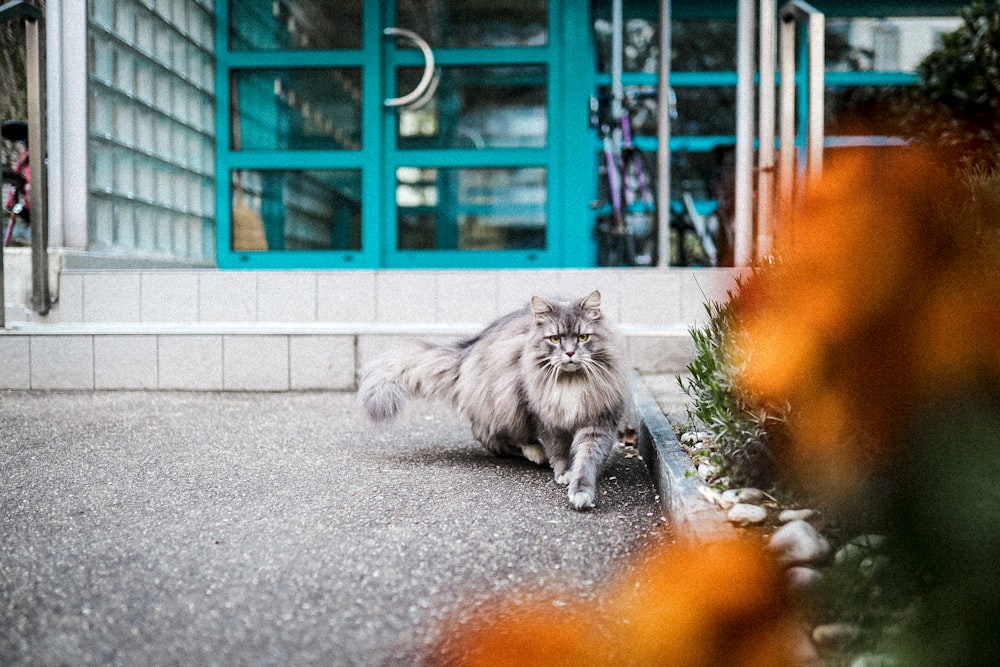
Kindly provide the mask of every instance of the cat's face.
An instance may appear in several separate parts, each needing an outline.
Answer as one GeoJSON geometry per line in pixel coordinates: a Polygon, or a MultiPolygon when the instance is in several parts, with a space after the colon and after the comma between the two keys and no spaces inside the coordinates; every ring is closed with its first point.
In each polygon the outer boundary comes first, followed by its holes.
{"type": "Polygon", "coordinates": [[[574,373],[594,362],[594,353],[600,348],[600,293],[595,291],[583,300],[569,303],[547,301],[538,297],[533,297],[531,303],[535,320],[534,335],[540,360],[544,360],[546,366],[565,372],[574,373]]]}

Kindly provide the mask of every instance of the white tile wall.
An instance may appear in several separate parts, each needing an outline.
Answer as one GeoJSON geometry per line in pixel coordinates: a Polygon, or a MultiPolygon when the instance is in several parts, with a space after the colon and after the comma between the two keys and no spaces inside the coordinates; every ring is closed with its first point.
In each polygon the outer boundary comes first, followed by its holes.
{"type": "Polygon", "coordinates": [[[375,297],[375,271],[344,271],[321,273],[317,275],[317,318],[319,322],[333,323],[356,322],[374,322],[376,318],[375,297]]]}
{"type": "Polygon", "coordinates": [[[375,298],[376,310],[376,321],[382,323],[435,322],[437,315],[437,301],[436,274],[432,272],[408,271],[390,271],[377,274],[375,298]]]}
{"type": "Polygon", "coordinates": [[[290,384],[291,390],[309,390],[313,389],[346,390],[353,388],[355,380],[355,338],[351,336],[308,336],[294,335],[289,337],[290,384]]]}
{"type": "Polygon", "coordinates": [[[702,269],[698,270],[687,270],[682,273],[678,282],[680,291],[681,306],[680,319],[691,324],[704,324],[708,319],[704,305],[707,300],[722,302],[727,300],[727,290],[735,289],[735,275],[732,270],[724,269],[702,269]]]}
{"type": "Polygon", "coordinates": [[[0,337],[0,389],[29,389],[31,385],[30,342],[27,337],[0,337]]]}
{"type": "MultiPolygon", "coordinates": [[[[0,375],[0,389],[148,389],[212,391],[352,390],[361,367],[376,357],[393,352],[418,340],[449,340],[454,336],[366,334],[360,335],[265,334],[207,335],[177,334],[149,335],[138,334],[120,335],[16,335],[0,334],[0,353],[6,356],[0,375]]],[[[683,371],[694,352],[690,337],[681,332],[652,335],[647,333],[626,336],[633,364],[645,372],[672,373],[683,371]]]]}
{"type": "Polygon", "coordinates": [[[316,322],[316,275],[311,272],[268,272],[257,274],[257,320],[264,322],[316,322]]]}
{"type": "Polygon", "coordinates": [[[250,335],[223,335],[223,390],[275,391],[289,390],[289,357],[288,336],[250,335]]]}
{"type": "Polygon", "coordinates": [[[143,272],[141,284],[141,322],[194,322],[199,320],[199,276],[198,272],[182,271],[143,272]]]}
{"type": "Polygon", "coordinates": [[[533,271],[499,271],[495,273],[497,286],[496,291],[497,310],[499,316],[527,306],[532,296],[560,296],[561,289],[558,282],[558,272],[554,270],[533,271]]]}
{"type": "Polygon", "coordinates": [[[205,322],[256,322],[257,302],[257,280],[254,272],[223,272],[207,271],[199,274],[199,320],[205,322]]]}
{"type": "Polygon", "coordinates": [[[680,322],[680,289],[679,282],[658,271],[640,269],[622,279],[620,298],[621,307],[620,322],[639,325],[654,326],[680,322]]]}
{"type": "Polygon", "coordinates": [[[155,336],[136,335],[118,336],[93,336],[94,362],[94,384],[96,389],[156,389],[158,385],[158,364],[157,341],[155,336]]]}
{"type": "Polygon", "coordinates": [[[141,317],[141,274],[137,272],[121,271],[109,271],[85,274],[83,284],[83,322],[139,322],[141,317]]]}
{"type": "Polygon", "coordinates": [[[70,271],[61,275],[60,300],[50,316],[39,321],[58,322],[185,322],[378,323],[484,323],[527,304],[532,295],[578,298],[597,288],[602,292],[602,308],[618,322],[648,326],[664,326],[701,321],[704,298],[723,299],[736,274],[732,269],[583,269],[579,270],[514,270],[255,272],[243,271],[70,271]]]}
{"type": "Polygon", "coordinates": [[[88,335],[35,336],[30,341],[31,385],[33,389],[94,389],[94,378],[93,337],[88,335]]]}
{"type": "Polygon", "coordinates": [[[436,297],[437,321],[452,323],[488,323],[497,317],[496,294],[497,277],[495,272],[454,271],[444,271],[437,274],[436,279],[437,299],[436,297]]]}
{"type": "Polygon", "coordinates": [[[684,369],[692,351],[685,328],[704,319],[704,298],[723,300],[737,273],[731,270],[596,269],[592,270],[521,270],[256,272],[201,270],[116,271],[66,271],[60,275],[58,303],[49,318],[37,318],[34,327],[54,327],[31,334],[0,330],[0,389],[100,389],[261,390],[352,389],[358,367],[376,356],[426,335],[392,334],[393,327],[445,324],[479,326],[526,304],[532,294],[578,297],[600,288],[604,312],[634,334],[628,337],[634,364],[650,372],[676,372],[684,369]],[[342,333],[330,327],[356,324],[342,333]]]}
{"type": "Polygon", "coordinates": [[[360,335],[357,339],[356,364],[359,372],[369,363],[380,356],[393,353],[413,344],[418,340],[434,340],[434,337],[428,336],[384,335],[360,335]]]}
{"type": "Polygon", "coordinates": [[[54,305],[47,319],[53,322],[78,322],[83,321],[83,286],[84,278],[83,274],[75,272],[64,272],[59,276],[58,285],[58,300],[54,305]]]}
{"type": "Polygon", "coordinates": [[[179,336],[158,336],[159,389],[196,390],[222,390],[223,384],[222,335],[179,335],[179,336]]]}
{"type": "Polygon", "coordinates": [[[611,269],[600,269],[598,270],[572,270],[560,271],[558,277],[559,293],[569,299],[578,299],[586,296],[595,290],[600,291],[602,296],[601,308],[604,315],[615,322],[620,321],[620,300],[623,278],[621,272],[611,269]]]}

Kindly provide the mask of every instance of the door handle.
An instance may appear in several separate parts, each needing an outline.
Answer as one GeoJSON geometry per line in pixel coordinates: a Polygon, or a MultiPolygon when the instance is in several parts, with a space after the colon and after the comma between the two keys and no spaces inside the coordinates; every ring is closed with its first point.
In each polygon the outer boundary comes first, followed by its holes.
{"type": "Polygon", "coordinates": [[[410,93],[397,97],[384,99],[383,105],[387,107],[399,107],[411,104],[421,99],[427,92],[435,79],[435,61],[433,52],[428,43],[416,33],[408,29],[393,27],[388,27],[383,30],[383,36],[397,36],[409,41],[421,50],[424,57],[424,70],[420,80],[417,85],[410,93]]]}

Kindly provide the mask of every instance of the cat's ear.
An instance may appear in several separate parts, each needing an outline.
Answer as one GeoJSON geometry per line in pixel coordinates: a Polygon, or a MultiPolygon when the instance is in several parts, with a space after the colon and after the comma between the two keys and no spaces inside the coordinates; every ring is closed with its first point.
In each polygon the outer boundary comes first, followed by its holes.
{"type": "Polygon", "coordinates": [[[584,314],[584,316],[595,321],[601,317],[600,305],[601,303],[601,295],[599,291],[595,290],[582,300],[579,305],[584,314]]]}
{"type": "Polygon", "coordinates": [[[537,296],[531,296],[531,307],[533,315],[537,318],[543,317],[549,313],[551,313],[553,309],[551,305],[545,300],[537,296]]]}

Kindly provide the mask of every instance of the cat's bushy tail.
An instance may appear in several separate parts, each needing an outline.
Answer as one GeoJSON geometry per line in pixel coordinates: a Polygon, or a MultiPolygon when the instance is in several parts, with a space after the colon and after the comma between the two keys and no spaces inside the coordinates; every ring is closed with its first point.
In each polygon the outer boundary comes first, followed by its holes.
{"type": "Polygon", "coordinates": [[[410,396],[424,396],[451,400],[458,377],[458,369],[460,361],[459,350],[453,346],[425,343],[420,346],[376,359],[363,370],[359,383],[358,394],[359,403],[370,420],[378,423],[391,420],[398,415],[410,396]]]}

